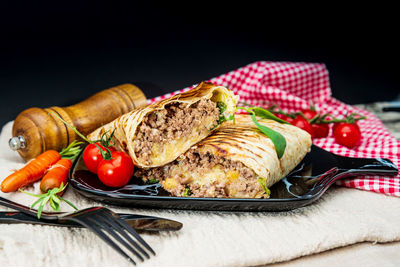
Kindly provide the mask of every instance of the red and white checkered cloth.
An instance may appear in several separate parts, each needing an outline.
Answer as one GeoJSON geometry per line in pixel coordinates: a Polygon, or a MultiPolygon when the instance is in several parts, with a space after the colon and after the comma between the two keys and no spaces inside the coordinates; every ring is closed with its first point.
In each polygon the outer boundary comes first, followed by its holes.
{"type": "MultiPolygon", "coordinates": [[[[389,132],[378,118],[366,111],[343,103],[332,97],[331,92],[328,71],[324,64],[281,62],[256,62],[209,80],[214,83],[231,89],[235,94],[240,96],[240,100],[257,106],[267,106],[271,104],[276,104],[285,111],[292,112],[307,108],[312,104],[316,107],[317,111],[324,113],[328,112],[336,117],[341,117],[347,113],[355,112],[367,116],[367,120],[358,121],[363,136],[360,145],[353,149],[337,144],[331,133],[328,138],[314,139],[313,144],[339,155],[352,157],[387,158],[399,167],[400,143],[389,132]]],[[[338,185],[372,191],[400,197],[400,176],[390,177],[369,176],[360,178],[345,179],[337,181],[338,185]]],[[[189,90],[192,86],[184,89],[148,100],[151,103],[169,97],[177,93],[189,90]]]]}

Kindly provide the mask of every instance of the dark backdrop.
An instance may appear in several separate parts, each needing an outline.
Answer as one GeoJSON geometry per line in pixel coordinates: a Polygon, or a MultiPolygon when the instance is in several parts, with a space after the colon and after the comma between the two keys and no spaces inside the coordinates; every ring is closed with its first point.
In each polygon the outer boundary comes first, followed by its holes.
{"type": "Polygon", "coordinates": [[[199,1],[180,4],[166,1],[162,4],[153,4],[113,1],[48,2],[26,1],[3,1],[0,5],[1,38],[0,47],[0,83],[2,103],[0,107],[0,125],[15,118],[19,112],[31,106],[46,107],[54,105],[63,106],[73,104],[91,95],[99,90],[123,83],[148,82],[158,85],[159,89],[145,89],[146,96],[151,97],[182,88],[259,60],[321,62],[326,64],[329,70],[333,95],[340,100],[352,104],[395,99],[400,90],[396,64],[399,59],[397,35],[398,31],[394,7],[365,6],[337,6],[335,2],[330,2],[329,6],[296,4],[285,2],[280,6],[264,2],[223,2],[199,1]]]}

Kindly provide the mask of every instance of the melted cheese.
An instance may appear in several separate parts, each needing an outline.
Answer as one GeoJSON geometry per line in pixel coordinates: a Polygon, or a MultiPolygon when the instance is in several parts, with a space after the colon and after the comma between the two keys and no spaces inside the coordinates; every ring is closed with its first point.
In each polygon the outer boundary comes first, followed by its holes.
{"type": "MultiPolygon", "coordinates": [[[[207,170],[202,169],[200,170],[189,170],[179,165],[174,165],[169,172],[170,176],[165,179],[163,183],[163,187],[168,191],[178,188],[176,187],[181,184],[181,181],[185,181],[183,185],[195,184],[201,187],[204,185],[208,185],[212,184],[216,182],[217,183],[225,186],[225,191],[228,197],[251,198],[257,197],[255,198],[266,197],[265,193],[260,186],[259,191],[250,193],[250,192],[243,191],[242,185],[243,181],[239,179],[239,172],[235,170],[228,170],[226,173],[223,166],[218,164],[207,170]]],[[[210,192],[215,189],[213,187],[209,187],[210,192]]]]}
{"type": "Polygon", "coordinates": [[[166,178],[163,184],[163,187],[167,190],[172,190],[176,188],[178,184],[178,182],[173,178],[168,178],[167,180],[166,178]]]}

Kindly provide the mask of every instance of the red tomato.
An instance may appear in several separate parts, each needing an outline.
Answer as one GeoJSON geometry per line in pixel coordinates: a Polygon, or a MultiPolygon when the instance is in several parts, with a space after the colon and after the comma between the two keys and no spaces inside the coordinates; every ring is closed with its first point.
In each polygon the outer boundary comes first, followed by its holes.
{"type": "Polygon", "coordinates": [[[309,120],[313,119],[317,114],[317,112],[309,109],[305,110],[302,110],[301,113],[309,120]]]}
{"type": "Polygon", "coordinates": [[[335,139],[337,143],[338,143],[349,148],[352,148],[356,146],[359,142],[361,138],[361,132],[357,124],[347,123],[339,123],[334,127],[333,134],[335,139]]]}
{"type": "Polygon", "coordinates": [[[361,131],[357,123],[355,122],[353,123],[342,122],[338,123],[333,123],[332,130],[333,133],[337,127],[344,124],[353,124],[355,127],[360,133],[361,135],[361,131]]]}
{"type": "Polygon", "coordinates": [[[300,115],[297,115],[295,119],[291,122],[291,124],[304,130],[308,132],[311,136],[313,139],[314,135],[313,130],[311,124],[304,118],[300,115]]]}
{"type": "Polygon", "coordinates": [[[294,120],[293,119],[285,115],[278,113],[274,113],[275,116],[281,119],[286,121],[286,122],[290,123],[294,120]]]}
{"type": "Polygon", "coordinates": [[[312,130],[313,128],[314,138],[324,138],[328,136],[329,132],[330,129],[328,124],[311,124],[312,130]]]}
{"type": "MultiPolygon", "coordinates": [[[[98,147],[94,144],[89,144],[85,149],[83,154],[83,158],[85,165],[88,169],[91,172],[97,174],[97,169],[99,164],[103,159],[103,158],[98,147]]],[[[108,147],[108,148],[111,152],[116,151],[114,147],[108,147]]],[[[106,151],[104,147],[99,143],[95,143],[101,147],[103,151],[106,151]]]]}
{"type": "Polygon", "coordinates": [[[131,158],[127,153],[119,151],[114,151],[112,154],[112,159],[109,160],[103,159],[99,164],[97,172],[98,176],[102,183],[110,187],[121,187],[127,184],[131,178],[133,174],[134,170],[134,165],[131,158]]]}
{"type": "Polygon", "coordinates": [[[333,123],[332,128],[332,132],[334,132],[336,128],[339,124],[342,124],[340,123],[333,123]]]}

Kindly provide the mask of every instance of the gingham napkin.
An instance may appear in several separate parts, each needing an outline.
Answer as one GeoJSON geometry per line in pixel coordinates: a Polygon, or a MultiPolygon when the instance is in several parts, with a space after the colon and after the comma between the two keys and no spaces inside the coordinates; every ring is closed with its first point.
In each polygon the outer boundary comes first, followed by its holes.
{"type": "MultiPolygon", "coordinates": [[[[356,112],[367,117],[367,120],[358,121],[363,137],[358,147],[351,149],[336,143],[331,133],[327,138],[316,139],[312,142],[318,146],[339,155],[352,157],[371,158],[388,158],[399,167],[400,144],[389,132],[378,118],[366,111],[343,103],[332,97],[329,79],[329,74],[324,64],[281,62],[262,62],[251,64],[209,80],[210,82],[227,87],[240,96],[240,100],[256,106],[267,106],[274,103],[287,112],[293,112],[308,108],[312,103],[318,111],[324,113],[328,112],[336,117],[340,117],[348,113],[356,112]]],[[[400,176],[394,177],[367,176],[367,177],[338,180],[337,184],[343,186],[382,193],[389,195],[400,197],[400,176]]],[[[151,103],[169,97],[177,93],[189,90],[190,87],[148,100],[151,103]]]]}

